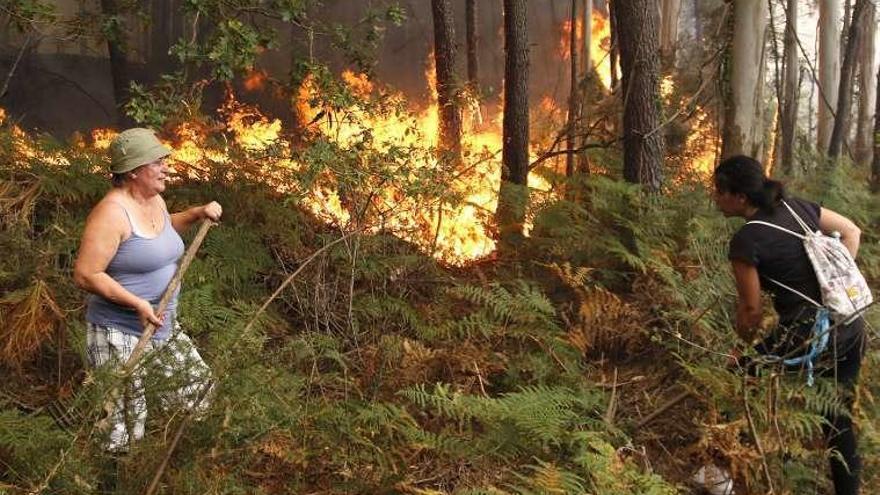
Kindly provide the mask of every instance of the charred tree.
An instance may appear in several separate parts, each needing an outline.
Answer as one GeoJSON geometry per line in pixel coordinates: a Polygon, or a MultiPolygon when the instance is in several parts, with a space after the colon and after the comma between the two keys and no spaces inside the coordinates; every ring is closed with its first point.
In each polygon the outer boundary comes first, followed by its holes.
{"type": "Polygon", "coordinates": [[[855,147],[855,155],[856,163],[866,167],[871,161],[873,149],[872,140],[873,114],[876,96],[875,83],[875,71],[876,5],[869,3],[867,8],[865,28],[862,30],[863,38],[861,42],[859,67],[859,105],[855,147]]]}
{"type": "Polygon", "coordinates": [[[781,130],[782,138],[780,160],[784,171],[790,173],[795,170],[794,157],[794,150],[797,125],[797,120],[799,92],[799,66],[797,40],[797,12],[798,0],[788,0],[786,8],[786,18],[784,42],[784,96],[782,109],[781,130]]]}
{"type": "Polygon", "coordinates": [[[529,171],[529,124],[528,89],[529,67],[528,58],[529,50],[528,41],[526,0],[503,0],[505,51],[502,174],[496,216],[499,233],[499,246],[502,251],[514,249],[522,239],[525,216],[529,195],[527,180],[529,171]]]}
{"type": "Polygon", "coordinates": [[[434,52],[439,111],[440,115],[439,124],[439,145],[441,153],[458,162],[461,157],[461,116],[458,103],[458,83],[455,71],[456,61],[456,51],[453,13],[450,0],[432,0],[432,8],[434,32],[434,52]]]}
{"type": "Polygon", "coordinates": [[[571,0],[569,44],[570,68],[570,89],[568,115],[566,127],[566,177],[573,177],[575,172],[575,157],[577,145],[576,138],[576,128],[580,113],[580,95],[578,82],[580,69],[578,61],[579,49],[577,36],[578,10],[578,4],[580,0],[571,0]]]}
{"type": "Polygon", "coordinates": [[[466,34],[467,56],[467,68],[468,82],[472,92],[479,95],[479,63],[478,52],[479,46],[478,23],[478,15],[477,0],[466,0],[466,34]]]}
{"type": "Polygon", "coordinates": [[[847,138],[850,126],[855,67],[858,56],[859,46],[861,38],[860,34],[866,23],[867,5],[867,0],[856,0],[852,13],[852,20],[850,24],[844,56],[841,67],[837,106],[837,110],[828,149],[828,156],[835,159],[839,156],[847,138]]]}
{"type": "Polygon", "coordinates": [[[627,181],[644,185],[648,190],[658,191],[662,184],[662,168],[664,152],[664,136],[660,129],[660,105],[659,82],[660,69],[658,57],[659,43],[658,34],[659,14],[656,3],[651,0],[619,0],[613,2],[618,32],[617,38],[620,52],[622,79],[624,153],[624,177],[627,181]]]}
{"type": "Polygon", "coordinates": [[[834,123],[834,117],[836,110],[840,72],[840,33],[838,29],[841,18],[841,7],[840,0],[819,0],[819,91],[817,121],[817,150],[827,150],[834,123]]]}
{"type": "Polygon", "coordinates": [[[766,20],[766,4],[761,0],[737,0],[734,4],[733,32],[730,49],[730,66],[727,71],[729,87],[725,99],[725,113],[723,131],[722,154],[723,158],[742,154],[761,158],[763,151],[761,88],[766,20]]]}
{"type": "Polygon", "coordinates": [[[128,93],[131,80],[128,66],[127,51],[126,27],[124,23],[124,16],[120,5],[117,0],[100,0],[101,8],[104,19],[104,24],[103,28],[108,50],[114,98],[117,124],[122,127],[130,127],[135,123],[124,113],[124,108],[128,100],[128,93]]]}

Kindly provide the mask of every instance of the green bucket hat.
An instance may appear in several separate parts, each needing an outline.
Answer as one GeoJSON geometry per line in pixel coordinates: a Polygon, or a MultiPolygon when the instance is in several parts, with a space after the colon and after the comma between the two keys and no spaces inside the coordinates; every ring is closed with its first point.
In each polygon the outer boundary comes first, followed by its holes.
{"type": "Polygon", "coordinates": [[[111,143],[109,148],[111,160],[110,165],[110,171],[115,174],[125,173],[169,155],[172,151],[160,142],[151,130],[143,128],[130,128],[117,135],[111,143]]]}

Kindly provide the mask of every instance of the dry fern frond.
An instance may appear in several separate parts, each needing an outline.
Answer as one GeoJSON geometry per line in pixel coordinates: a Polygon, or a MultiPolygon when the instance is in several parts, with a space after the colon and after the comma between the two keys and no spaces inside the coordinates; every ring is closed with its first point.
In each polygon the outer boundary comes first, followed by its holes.
{"type": "Polygon", "coordinates": [[[40,189],[40,182],[36,181],[29,183],[20,184],[10,180],[0,181],[0,225],[5,226],[20,224],[27,228],[30,227],[30,221],[33,211],[40,189]]]}
{"type": "Polygon", "coordinates": [[[554,273],[568,286],[575,289],[586,287],[594,268],[579,266],[573,267],[571,264],[566,262],[561,265],[554,263],[546,266],[554,273]]]}
{"type": "Polygon", "coordinates": [[[577,291],[581,299],[576,319],[568,334],[568,342],[586,354],[626,355],[636,350],[643,344],[646,333],[640,323],[644,319],[637,310],[614,294],[600,287],[595,287],[577,291]]]}
{"type": "Polygon", "coordinates": [[[0,361],[15,368],[20,368],[27,361],[33,358],[44,342],[50,338],[63,319],[63,313],[56,303],[49,287],[44,281],[36,279],[31,286],[11,293],[0,299],[0,357],[0,361]]]}

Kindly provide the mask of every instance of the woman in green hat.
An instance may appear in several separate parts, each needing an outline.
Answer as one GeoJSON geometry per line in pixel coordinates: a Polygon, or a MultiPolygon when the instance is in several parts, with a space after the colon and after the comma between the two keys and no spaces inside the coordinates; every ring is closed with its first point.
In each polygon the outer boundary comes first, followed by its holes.
{"type": "MultiPolygon", "coordinates": [[[[157,314],[154,310],[175,272],[178,260],[185,251],[180,235],[201,219],[219,220],[222,214],[220,203],[212,202],[170,215],[161,194],[165,191],[168,171],[165,161],[170,152],[149,129],[135,128],[121,132],[110,145],[110,170],[114,186],[94,208],[87,218],[74,271],[76,285],[90,293],[87,306],[87,350],[91,366],[113,365],[118,366],[127,361],[147,322],[158,326],[147,347],[147,351],[161,351],[156,362],[165,376],[185,374],[184,386],[175,395],[192,406],[203,383],[207,386],[209,371],[189,339],[176,324],[177,293],[173,297],[164,314],[157,314]]],[[[124,449],[130,441],[143,436],[146,409],[141,376],[135,375],[132,380],[135,393],[129,394],[128,404],[117,404],[109,444],[111,450],[124,449]],[[129,419],[133,418],[131,432],[125,423],[127,405],[129,419]]]]}

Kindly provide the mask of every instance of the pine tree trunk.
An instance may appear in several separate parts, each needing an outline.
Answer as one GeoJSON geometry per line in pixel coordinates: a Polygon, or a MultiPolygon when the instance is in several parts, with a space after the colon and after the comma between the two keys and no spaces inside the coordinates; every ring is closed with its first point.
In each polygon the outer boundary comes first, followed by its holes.
{"type": "Polygon", "coordinates": [[[627,181],[644,185],[648,190],[658,191],[662,184],[662,169],[664,154],[664,133],[659,129],[660,119],[659,71],[659,14],[656,2],[652,0],[618,0],[614,2],[614,13],[618,30],[618,43],[620,51],[622,78],[624,153],[624,177],[627,181]]]}
{"type": "Polygon", "coordinates": [[[660,48],[660,52],[666,66],[670,67],[674,66],[680,12],[681,8],[681,0],[661,0],[660,48]]]}
{"type": "Polygon", "coordinates": [[[782,111],[781,129],[782,133],[781,153],[780,157],[783,171],[790,173],[795,170],[794,157],[794,151],[797,126],[799,75],[797,32],[798,0],[788,0],[786,11],[786,24],[784,42],[784,101],[782,111]]]}
{"type": "Polygon", "coordinates": [[[441,153],[456,161],[461,161],[461,116],[458,106],[458,83],[455,72],[456,60],[456,51],[454,25],[454,19],[450,0],[432,0],[432,8],[434,32],[434,52],[439,110],[440,114],[439,125],[439,146],[441,153]]]}
{"type": "Polygon", "coordinates": [[[526,0],[503,0],[505,49],[504,94],[502,169],[502,177],[496,214],[496,218],[499,230],[499,248],[503,251],[515,248],[522,239],[525,214],[529,198],[527,182],[529,170],[529,129],[528,84],[529,74],[527,18],[526,0]]]}
{"type": "Polygon", "coordinates": [[[128,92],[131,79],[130,79],[126,49],[125,27],[122,23],[124,18],[117,0],[100,0],[102,13],[105,17],[105,21],[110,23],[105,33],[109,57],[117,123],[121,127],[129,127],[133,125],[132,120],[124,113],[124,107],[128,100],[128,92]]]}
{"type": "Polygon", "coordinates": [[[817,149],[821,151],[827,150],[834,123],[834,117],[837,105],[840,71],[840,37],[839,26],[841,15],[841,7],[840,0],[819,0],[819,90],[817,120],[817,149]]]}
{"type": "Polygon", "coordinates": [[[873,151],[872,135],[873,117],[876,96],[875,83],[876,10],[875,5],[869,3],[866,15],[866,23],[862,32],[863,36],[861,43],[859,68],[859,108],[855,147],[855,153],[856,163],[866,167],[871,163],[873,151]]]}
{"type": "Polygon", "coordinates": [[[867,0],[856,0],[852,14],[852,19],[847,37],[846,49],[841,67],[840,82],[838,92],[837,113],[834,123],[828,149],[828,157],[837,158],[846,144],[850,126],[855,67],[857,60],[861,31],[865,23],[866,6],[867,0]]]}
{"type": "Polygon", "coordinates": [[[579,0],[571,0],[570,23],[570,43],[569,47],[570,65],[570,89],[568,115],[566,127],[566,147],[567,151],[566,160],[566,176],[570,178],[574,176],[575,168],[575,149],[577,148],[576,135],[576,126],[579,116],[580,99],[578,81],[579,70],[578,59],[578,55],[579,49],[577,37],[578,7],[579,0]]]}
{"type": "Polygon", "coordinates": [[[761,82],[766,22],[765,2],[761,0],[737,0],[734,5],[733,34],[731,44],[731,59],[729,75],[729,93],[726,97],[726,106],[723,133],[722,158],[743,154],[760,159],[763,145],[762,124],[761,82]]]}
{"type": "Polygon", "coordinates": [[[474,94],[479,94],[479,71],[478,44],[479,40],[478,31],[478,15],[477,0],[466,0],[466,33],[468,82],[474,94]]]}
{"type": "Polygon", "coordinates": [[[694,25],[695,39],[698,44],[702,43],[703,33],[703,28],[701,20],[701,15],[702,11],[700,8],[700,2],[703,0],[693,0],[694,25]]]}

